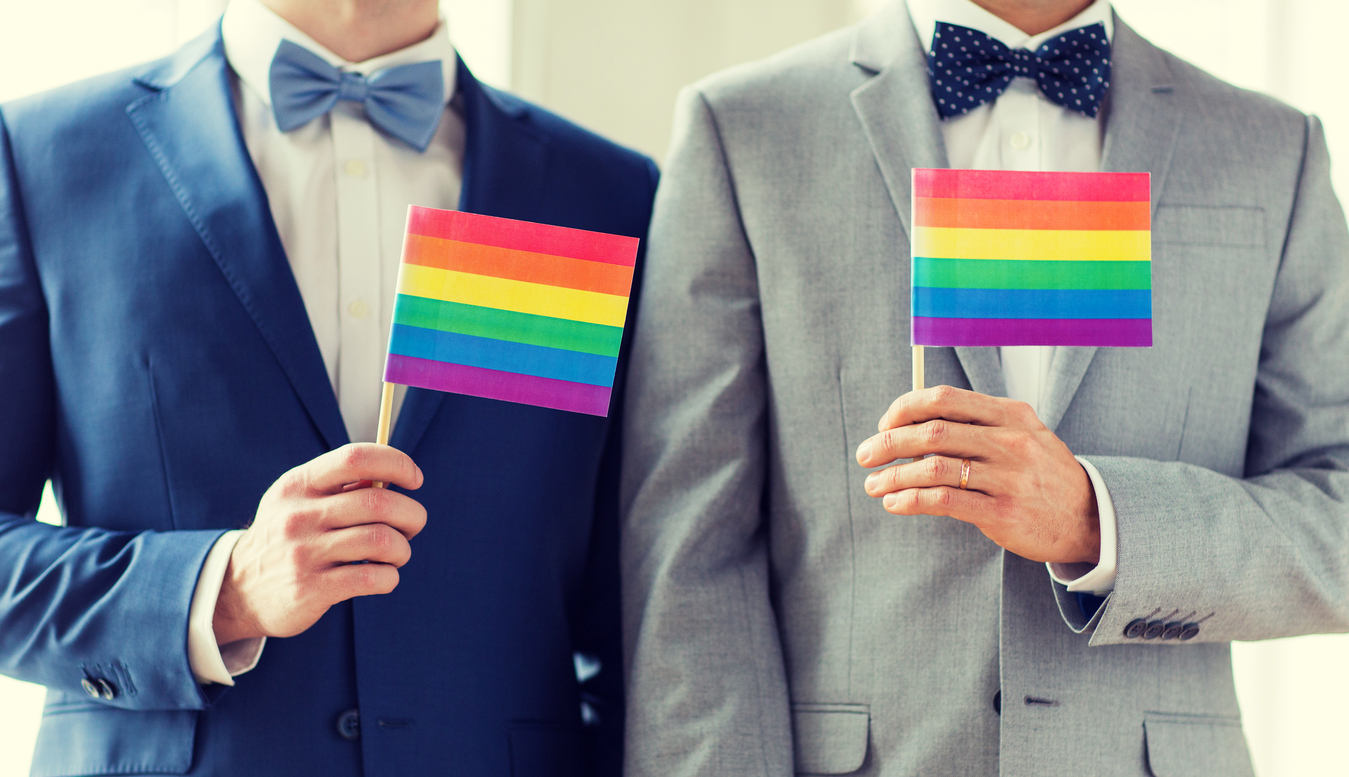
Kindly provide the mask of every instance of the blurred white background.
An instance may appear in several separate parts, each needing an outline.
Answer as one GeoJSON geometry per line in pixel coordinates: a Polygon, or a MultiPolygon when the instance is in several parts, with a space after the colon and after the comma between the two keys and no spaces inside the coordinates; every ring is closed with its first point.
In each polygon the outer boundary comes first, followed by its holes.
{"type": "MultiPolygon", "coordinates": [[[[479,78],[517,92],[620,141],[660,158],[668,141],[673,101],[679,87],[717,69],[765,55],[860,19],[886,0],[442,0],[456,46],[479,78]]],[[[1349,160],[1349,94],[1343,35],[1349,28],[1349,3],[1344,0],[1114,0],[1120,16],[1151,41],[1238,85],[1266,92],[1324,119],[1333,160],[1349,160]]],[[[164,55],[212,24],[225,4],[219,0],[0,0],[0,102],[164,55]]],[[[1234,646],[1234,660],[1247,733],[1260,777],[1345,777],[1349,772],[1349,636],[1320,636],[1234,646]]],[[[0,777],[26,776],[43,698],[43,688],[0,677],[0,777]]],[[[1340,162],[1334,172],[1337,192],[1349,193],[1349,162],[1340,162]]],[[[49,492],[39,519],[60,522],[49,492]]]]}

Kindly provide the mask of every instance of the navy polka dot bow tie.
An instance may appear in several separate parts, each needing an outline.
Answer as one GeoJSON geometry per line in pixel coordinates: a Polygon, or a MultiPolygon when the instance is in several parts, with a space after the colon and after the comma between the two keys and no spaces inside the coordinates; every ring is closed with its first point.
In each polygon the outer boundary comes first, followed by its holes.
{"type": "Polygon", "coordinates": [[[928,60],[928,70],[936,106],[942,119],[962,115],[985,103],[996,100],[1016,76],[1034,78],[1045,97],[1059,105],[1092,118],[1096,117],[1109,85],[1110,71],[1110,44],[1103,24],[1099,23],[1072,30],[1047,41],[1034,52],[1023,49],[1012,49],[984,32],[938,21],[928,60]]]}

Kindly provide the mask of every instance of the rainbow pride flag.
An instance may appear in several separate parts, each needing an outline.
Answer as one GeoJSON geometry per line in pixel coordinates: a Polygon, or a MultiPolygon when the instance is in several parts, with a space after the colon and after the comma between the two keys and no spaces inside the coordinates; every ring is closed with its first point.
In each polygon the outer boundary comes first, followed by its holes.
{"type": "Polygon", "coordinates": [[[971,170],[913,169],[912,338],[913,345],[960,346],[1054,345],[1059,346],[1152,346],[1150,221],[1150,178],[1148,173],[1053,173],[971,170]]]}
{"type": "Polygon", "coordinates": [[[409,211],[384,379],[388,382],[602,416],[607,415],[626,315],[638,244],[635,238],[414,206],[409,211]]]}

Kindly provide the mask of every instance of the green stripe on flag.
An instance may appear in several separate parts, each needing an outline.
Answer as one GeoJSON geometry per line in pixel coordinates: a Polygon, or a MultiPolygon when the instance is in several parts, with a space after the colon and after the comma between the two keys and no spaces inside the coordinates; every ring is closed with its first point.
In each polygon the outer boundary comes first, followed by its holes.
{"type": "Polygon", "coordinates": [[[618,356],[623,332],[622,328],[566,319],[562,319],[399,294],[396,300],[393,323],[421,328],[613,357],[618,356]]]}
{"type": "Polygon", "coordinates": [[[936,258],[918,257],[913,259],[913,285],[918,287],[974,289],[1015,289],[1142,290],[1151,288],[1150,261],[1063,261],[1041,260],[1032,261],[936,258]]]}

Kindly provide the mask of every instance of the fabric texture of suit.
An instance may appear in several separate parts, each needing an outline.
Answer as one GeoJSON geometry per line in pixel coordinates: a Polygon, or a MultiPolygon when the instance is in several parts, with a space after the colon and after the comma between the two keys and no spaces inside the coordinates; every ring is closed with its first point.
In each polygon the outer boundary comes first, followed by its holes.
{"type": "MultiPolygon", "coordinates": [[[[260,185],[241,140],[218,28],[165,60],[5,105],[0,111],[0,517],[0,672],[50,688],[32,773],[46,777],[93,774],[296,775],[565,775],[617,771],[621,757],[622,704],[617,551],[617,423],[612,419],[410,389],[390,443],[412,455],[427,477],[415,496],[430,514],[395,593],[338,604],[302,636],[270,640],[260,664],[230,689],[197,685],[185,649],[187,614],[201,562],[221,531],[248,524],[265,489],[285,471],[347,442],[342,418],[260,185]],[[68,525],[54,528],[32,521],[44,482],[51,477],[68,525]],[[90,699],[80,687],[84,678],[106,679],[119,691],[113,700],[90,699]],[[580,685],[572,659],[579,652],[601,660],[599,676],[580,685]],[[335,725],[343,711],[359,707],[361,738],[345,740],[335,725]],[[598,714],[598,726],[582,726],[582,697],[598,714]]],[[[468,126],[462,210],[644,238],[657,176],[652,162],[473,79],[461,63],[456,104],[468,126]]]]}
{"type": "MultiPolygon", "coordinates": [[[[910,168],[947,166],[920,45],[902,2],[862,23],[766,60],[711,77],[683,93],[653,223],[644,299],[629,377],[624,472],[624,613],[629,682],[627,763],[633,776],[837,774],[894,775],[1250,775],[1227,643],[1349,628],[1349,236],[1329,181],[1327,151],[1319,122],[1265,97],[1234,88],[1157,49],[1116,18],[1102,169],[1152,173],[1154,346],[1150,349],[1059,348],[1041,407],[1042,420],[1103,474],[1118,515],[1119,560],[1115,589],[1091,621],[1040,564],[1004,552],[972,526],[943,517],[893,517],[863,491],[864,472],[852,455],[909,380],[910,168]],[[1191,641],[1129,639],[1124,627],[1137,618],[1199,621],[1200,633],[1191,641]]],[[[927,348],[927,381],[1003,396],[1003,378],[995,348],[927,348]]]]}

